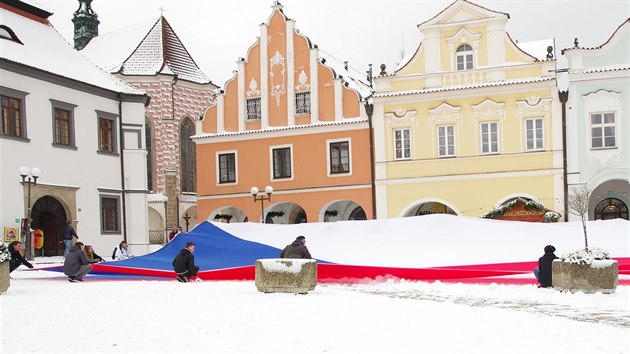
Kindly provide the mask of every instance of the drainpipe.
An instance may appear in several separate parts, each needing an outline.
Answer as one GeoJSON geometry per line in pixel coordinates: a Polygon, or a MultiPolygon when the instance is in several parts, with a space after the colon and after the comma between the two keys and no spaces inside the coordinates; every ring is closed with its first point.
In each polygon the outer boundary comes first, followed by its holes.
{"type": "Polygon", "coordinates": [[[372,103],[365,102],[365,106],[366,112],[368,116],[369,132],[370,148],[370,168],[372,204],[372,211],[373,219],[377,219],[376,210],[375,171],[374,154],[374,143],[372,118],[374,107],[372,103]]]}
{"type": "Polygon", "coordinates": [[[563,162],[563,176],[564,184],[563,182],[564,194],[564,221],[568,222],[569,207],[568,204],[568,188],[567,153],[567,146],[566,135],[567,131],[566,122],[566,104],[568,100],[568,96],[569,92],[568,91],[558,91],[559,97],[561,103],[562,111],[562,140],[563,162]]]}
{"type": "Polygon", "coordinates": [[[126,196],[125,179],[124,156],[124,138],[122,124],[123,126],[122,104],[124,93],[120,92],[119,95],[119,103],[118,107],[119,113],[119,129],[120,151],[121,178],[122,198],[122,224],[123,240],[127,243],[127,230],[126,207],[126,196]]]}

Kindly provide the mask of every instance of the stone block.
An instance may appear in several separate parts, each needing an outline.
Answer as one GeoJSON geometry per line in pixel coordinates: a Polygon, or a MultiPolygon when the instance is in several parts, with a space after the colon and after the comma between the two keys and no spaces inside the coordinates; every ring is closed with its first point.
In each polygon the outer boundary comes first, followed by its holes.
{"type": "Polygon", "coordinates": [[[563,291],[591,293],[599,292],[606,293],[614,293],[618,283],[618,262],[614,260],[595,260],[591,265],[586,265],[564,262],[556,259],[552,264],[552,284],[555,290],[563,291]]]}
{"type": "Polygon", "coordinates": [[[311,259],[261,259],[256,261],[255,276],[255,283],[258,290],[262,292],[269,293],[279,292],[286,293],[297,293],[304,294],[314,289],[317,283],[317,264],[315,260],[311,259]]]}
{"type": "Polygon", "coordinates": [[[10,263],[7,259],[7,261],[3,262],[0,263],[0,294],[6,293],[10,285],[10,263]]]}

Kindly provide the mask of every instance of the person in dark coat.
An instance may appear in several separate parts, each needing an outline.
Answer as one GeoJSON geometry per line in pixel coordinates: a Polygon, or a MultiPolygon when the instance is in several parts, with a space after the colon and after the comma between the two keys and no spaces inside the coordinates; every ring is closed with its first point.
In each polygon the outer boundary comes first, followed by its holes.
{"type": "Polygon", "coordinates": [[[197,282],[202,280],[196,275],[199,270],[199,267],[195,266],[193,253],[195,249],[195,244],[190,242],[186,244],[186,245],[175,258],[172,263],[174,270],[177,274],[177,281],[186,283],[190,281],[191,277],[196,277],[197,282]]]}
{"type": "Polygon", "coordinates": [[[88,260],[84,251],[84,244],[81,242],[76,242],[71,248],[68,254],[65,258],[64,265],[64,272],[68,277],[69,282],[77,282],[75,281],[83,282],[82,278],[88,273],[92,270],[92,266],[88,260]]]}
{"type": "Polygon", "coordinates": [[[65,226],[64,227],[61,232],[61,238],[65,246],[64,255],[65,258],[69,252],[72,245],[73,237],[79,238],[71,224],[71,221],[67,221],[65,226]]]}
{"type": "Polygon", "coordinates": [[[282,250],[280,254],[280,258],[297,258],[310,259],[312,258],[310,253],[305,245],[306,241],[305,236],[298,236],[295,241],[288,245],[282,250]]]}
{"type": "Polygon", "coordinates": [[[554,253],[556,249],[551,245],[547,245],[544,249],[544,256],[540,257],[538,262],[539,266],[534,269],[534,273],[541,287],[545,288],[548,287],[552,287],[552,261],[558,258],[554,253]]]}
{"type": "Polygon", "coordinates": [[[29,268],[33,268],[33,265],[29,262],[22,256],[20,252],[23,246],[21,242],[17,241],[14,241],[9,244],[9,250],[11,258],[10,261],[10,272],[11,272],[18,268],[22,264],[29,268]]]}

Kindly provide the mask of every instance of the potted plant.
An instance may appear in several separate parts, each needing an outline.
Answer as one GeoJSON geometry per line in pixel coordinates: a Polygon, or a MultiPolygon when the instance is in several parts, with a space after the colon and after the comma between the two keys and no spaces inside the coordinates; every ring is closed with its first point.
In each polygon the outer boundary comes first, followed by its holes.
{"type": "Polygon", "coordinates": [[[10,284],[10,262],[11,256],[8,247],[6,243],[2,242],[0,245],[0,294],[4,293],[7,291],[10,284]]]}
{"type": "Polygon", "coordinates": [[[618,262],[611,259],[608,251],[597,248],[589,249],[588,242],[587,226],[586,222],[589,210],[589,202],[592,192],[583,184],[582,186],[571,191],[568,202],[570,212],[581,217],[582,226],[584,237],[584,248],[562,256],[552,263],[552,285],[556,290],[581,291],[588,293],[596,292],[613,293],[618,283],[618,262]]]}

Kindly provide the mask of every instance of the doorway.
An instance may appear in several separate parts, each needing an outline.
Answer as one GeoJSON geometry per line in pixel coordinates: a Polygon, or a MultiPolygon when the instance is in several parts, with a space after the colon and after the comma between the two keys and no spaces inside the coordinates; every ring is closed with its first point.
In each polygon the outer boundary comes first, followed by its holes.
{"type": "Polygon", "coordinates": [[[50,196],[44,196],[36,201],[31,211],[32,225],[32,229],[42,229],[44,236],[44,247],[40,250],[36,250],[34,254],[41,256],[62,256],[64,252],[65,248],[64,244],[60,242],[61,231],[66,223],[67,217],[64,207],[58,200],[50,196]]]}

